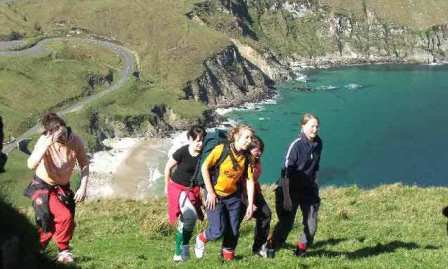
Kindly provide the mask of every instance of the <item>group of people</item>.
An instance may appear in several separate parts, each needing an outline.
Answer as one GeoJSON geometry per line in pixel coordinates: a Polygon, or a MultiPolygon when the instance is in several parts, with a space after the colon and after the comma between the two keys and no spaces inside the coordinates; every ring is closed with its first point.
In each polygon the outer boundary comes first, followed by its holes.
{"type": "MultiPolygon", "coordinates": [[[[223,259],[229,261],[234,259],[239,236],[240,225],[243,220],[256,219],[252,250],[254,254],[266,257],[282,246],[293,227],[296,213],[300,206],[303,217],[304,232],[298,241],[295,255],[302,256],[311,244],[316,231],[320,199],[316,176],[319,166],[322,143],[318,135],[319,119],[311,114],[305,114],[301,122],[299,137],[289,145],[283,164],[282,174],[275,192],[275,206],[279,221],[270,235],[271,210],[263,196],[259,181],[262,171],[261,156],[264,150],[264,142],[250,126],[241,124],[229,130],[224,142],[214,145],[205,153],[207,132],[200,126],[193,126],[187,131],[188,144],[180,148],[169,157],[165,169],[165,193],[167,197],[169,223],[177,224],[174,261],[186,261],[190,256],[190,243],[196,222],[204,219],[202,208],[204,207],[209,226],[195,237],[194,251],[197,258],[204,257],[207,242],[223,238],[221,252],[223,259]]],[[[49,112],[44,115],[42,122],[44,129],[27,161],[27,166],[34,171],[34,177],[23,194],[31,198],[36,218],[42,252],[46,248],[50,240],[54,239],[58,249],[57,261],[71,264],[74,260],[70,246],[75,226],[74,219],[76,203],[85,200],[89,174],[89,162],[83,140],[55,113],[49,112]],[[70,187],[70,179],[77,163],[80,169],[81,177],[79,188],[74,193],[70,187]]]]}
{"type": "Polygon", "coordinates": [[[3,151],[4,136],[3,123],[2,117],[0,115],[0,173],[1,173],[5,172],[5,168],[4,170],[7,160],[7,156],[3,151]]]}
{"type": "Polygon", "coordinates": [[[303,232],[296,245],[295,255],[303,256],[312,243],[317,227],[317,218],[320,202],[318,185],[316,180],[322,149],[322,142],[318,136],[319,120],[314,114],[306,113],[302,118],[299,135],[290,145],[285,155],[282,171],[275,192],[275,205],[278,221],[270,235],[271,210],[263,196],[258,179],[262,172],[261,156],[264,150],[264,142],[249,125],[241,124],[228,131],[227,140],[214,146],[210,152],[202,152],[209,140],[205,129],[199,126],[193,126],[187,133],[189,143],[176,151],[169,159],[165,167],[165,193],[167,197],[169,223],[177,224],[174,261],[184,261],[190,258],[190,243],[197,218],[203,220],[202,206],[204,206],[209,226],[196,236],[194,247],[195,257],[203,258],[207,243],[222,238],[221,256],[226,262],[234,259],[239,236],[240,225],[243,219],[248,220],[252,218],[256,220],[252,250],[254,254],[264,257],[273,257],[276,250],[282,247],[294,225],[295,216],[300,206],[303,218],[303,232]],[[205,190],[202,196],[201,188],[205,190]]]}

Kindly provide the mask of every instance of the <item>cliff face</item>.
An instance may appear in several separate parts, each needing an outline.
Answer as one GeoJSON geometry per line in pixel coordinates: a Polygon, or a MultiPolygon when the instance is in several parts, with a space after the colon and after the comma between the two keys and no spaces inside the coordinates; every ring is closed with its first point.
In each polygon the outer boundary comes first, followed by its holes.
{"type": "MultiPolygon", "coordinates": [[[[427,63],[448,61],[448,23],[440,24],[418,30],[408,25],[400,25],[386,16],[379,16],[374,8],[374,4],[368,5],[369,1],[360,1],[357,13],[354,7],[347,6],[340,10],[321,3],[330,1],[304,0],[266,0],[260,1],[250,0],[206,1],[195,7],[192,12],[205,23],[217,30],[223,31],[235,38],[251,39],[266,51],[270,51],[283,65],[290,67],[308,65],[316,66],[360,63],[383,62],[427,63]]],[[[412,14],[403,15],[410,17],[419,13],[418,9],[412,14]]],[[[413,20],[421,20],[420,17],[413,20]]],[[[444,20],[435,20],[439,22],[444,20]]]]}
{"type": "Polygon", "coordinates": [[[296,53],[290,54],[291,59],[310,65],[341,64],[380,62],[398,62],[421,63],[444,62],[448,60],[446,53],[448,52],[448,24],[435,26],[425,30],[419,31],[412,30],[406,27],[396,25],[389,23],[383,22],[372,12],[366,9],[365,18],[356,18],[340,14],[325,14],[323,21],[324,26],[321,30],[322,39],[327,41],[328,51],[320,55],[311,55],[311,57],[305,57],[296,53]]]}
{"type": "MultiPolygon", "coordinates": [[[[264,58],[240,43],[236,42],[247,55],[255,64],[242,57],[236,45],[230,45],[215,55],[203,61],[204,72],[194,80],[188,81],[183,89],[185,99],[190,99],[201,102],[211,109],[219,107],[237,106],[246,102],[256,102],[273,95],[273,81],[269,76],[277,77],[285,68],[276,68],[267,63],[262,61],[264,58]],[[265,74],[258,66],[265,70],[269,75],[265,74]]],[[[95,151],[105,149],[101,142],[106,138],[135,136],[148,137],[163,137],[175,130],[186,129],[193,124],[212,126],[217,123],[218,117],[212,110],[206,110],[199,118],[189,119],[183,118],[169,106],[165,104],[157,104],[147,111],[140,113],[112,118],[109,114],[93,110],[88,112],[89,124],[87,132],[89,139],[89,147],[95,151]]]]}
{"type": "Polygon", "coordinates": [[[194,99],[206,103],[210,108],[234,106],[250,101],[252,102],[260,100],[272,94],[273,81],[256,66],[241,56],[236,46],[231,45],[213,57],[207,60],[203,63],[205,71],[200,77],[187,83],[187,85],[184,89],[186,99],[194,99]]]}

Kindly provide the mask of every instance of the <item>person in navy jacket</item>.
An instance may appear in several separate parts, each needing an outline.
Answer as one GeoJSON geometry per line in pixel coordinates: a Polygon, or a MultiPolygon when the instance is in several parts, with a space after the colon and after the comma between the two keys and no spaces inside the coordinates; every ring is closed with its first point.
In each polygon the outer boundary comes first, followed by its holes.
{"type": "Polygon", "coordinates": [[[282,170],[282,174],[275,193],[276,201],[276,210],[279,220],[274,229],[271,240],[271,244],[274,249],[278,249],[285,241],[294,224],[295,217],[298,209],[300,206],[303,218],[302,222],[304,227],[303,234],[299,237],[294,255],[301,256],[305,254],[308,247],[312,244],[317,227],[317,217],[320,204],[319,189],[317,181],[317,175],[322,149],[322,141],[318,135],[319,127],[319,119],[314,115],[309,113],[305,113],[301,122],[301,130],[299,136],[290,144],[285,157],[282,170]]]}

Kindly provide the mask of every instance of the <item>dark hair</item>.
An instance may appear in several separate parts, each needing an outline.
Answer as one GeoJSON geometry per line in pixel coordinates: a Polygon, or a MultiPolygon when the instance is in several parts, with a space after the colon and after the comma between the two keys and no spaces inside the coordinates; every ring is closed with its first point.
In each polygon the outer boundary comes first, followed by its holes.
{"type": "Polygon", "coordinates": [[[65,121],[55,113],[53,112],[47,112],[43,117],[41,121],[44,128],[44,133],[52,132],[57,130],[59,127],[64,126],[65,128],[66,124],[65,121]]]}
{"type": "Polygon", "coordinates": [[[448,218],[448,206],[447,206],[442,210],[444,211],[442,211],[444,216],[448,218]]]}
{"type": "Polygon", "coordinates": [[[187,138],[191,138],[191,139],[195,140],[199,137],[203,139],[205,137],[206,133],[205,129],[201,126],[197,125],[193,125],[188,131],[187,134],[187,138]]]}
{"type": "Polygon", "coordinates": [[[259,147],[261,152],[263,153],[264,151],[264,143],[263,141],[259,136],[255,135],[252,139],[252,141],[249,147],[249,150],[251,150],[257,147],[259,147]]]}

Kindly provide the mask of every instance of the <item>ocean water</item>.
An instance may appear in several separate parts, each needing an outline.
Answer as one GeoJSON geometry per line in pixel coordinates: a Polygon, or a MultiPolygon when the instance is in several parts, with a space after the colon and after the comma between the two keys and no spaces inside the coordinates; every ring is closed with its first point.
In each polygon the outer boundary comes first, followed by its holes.
{"type": "Polygon", "coordinates": [[[266,145],[265,153],[262,159],[264,170],[261,180],[264,183],[274,182],[278,177],[285,152],[299,132],[299,122],[304,111],[315,113],[321,120],[320,135],[324,143],[319,180],[320,184],[326,186],[331,185],[342,186],[355,184],[362,187],[373,187],[381,184],[399,182],[406,184],[424,186],[448,186],[448,66],[408,65],[372,65],[310,71],[299,81],[292,81],[277,85],[279,94],[275,102],[251,109],[227,114],[230,118],[248,123],[255,128],[257,133],[264,141],[266,145]]]}

